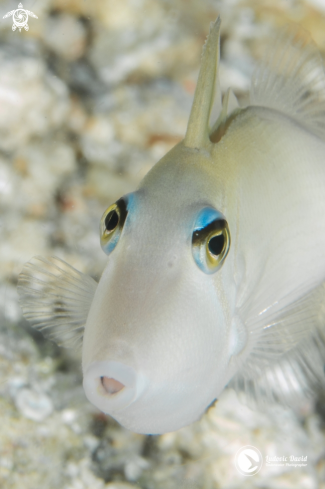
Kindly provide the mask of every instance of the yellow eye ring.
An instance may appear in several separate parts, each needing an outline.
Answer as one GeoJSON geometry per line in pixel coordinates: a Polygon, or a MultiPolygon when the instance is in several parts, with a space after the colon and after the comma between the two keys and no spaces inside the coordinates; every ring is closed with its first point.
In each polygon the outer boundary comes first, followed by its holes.
{"type": "Polygon", "coordinates": [[[210,274],[215,272],[220,269],[225,260],[230,248],[230,233],[227,221],[223,218],[218,218],[201,228],[195,229],[192,236],[192,253],[195,260],[200,269],[206,273],[210,274]]]}
{"type": "Polygon", "coordinates": [[[117,244],[121,234],[127,214],[127,206],[125,200],[122,198],[107,208],[102,217],[100,223],[100,238],[101,246],[105,253],[108,254],[114,249],[117,244]]]}
{"type": "Polygon", "coordinates": [[[206,257],[208,267],[213,270],[220,268],[229,250],[230,246],[230,235],[227,223],[224,220],[224,227],[219,230],[215,230],[210,232],[205,241],[206,257]]]}
{"type": "Polygon", "coordinates": [[[109,207],[105,212],[103,216],[101,221],[102,231],[101,236],[106,237],[113,233],[117,226],[118,226],[120,218],[120,214],[119,209],[116,203],[115,203],[109,207]]]}

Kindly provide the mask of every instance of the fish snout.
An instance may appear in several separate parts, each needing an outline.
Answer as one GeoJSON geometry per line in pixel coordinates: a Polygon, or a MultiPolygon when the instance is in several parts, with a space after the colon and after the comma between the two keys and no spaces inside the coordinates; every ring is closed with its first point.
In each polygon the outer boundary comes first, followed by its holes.
{"type": "Polygon", "coordinates": [[[117,361],[99,361],[91,364],[84,373],[83,385],[88,400],[101,410],[107,414],[113,414],[129,406],[143,391],[146,385],[146,380],[142,375],[137,373],[133,367],[117,361]]]}

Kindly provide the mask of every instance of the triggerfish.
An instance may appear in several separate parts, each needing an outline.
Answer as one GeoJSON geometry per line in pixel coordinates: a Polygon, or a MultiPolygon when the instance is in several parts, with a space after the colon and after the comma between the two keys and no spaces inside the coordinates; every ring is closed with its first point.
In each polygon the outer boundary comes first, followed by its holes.
{"type": "Polygon", "coordinates": [[[211,26],[203,51],[199,75],[185,138],[166,154],[146,175],[136,191],[122,197],[107,208],[100,221],[100,243],[109,259],[98,284],[90,277],[79,272],[58,258],[34,258],[25,265],[19,277],[18,288],[24,316],[32,325],[59,344],[82,348],[83,384],[86,396],[97,408],[113,417],[123,426],[138,433],[159,434],[176,430],[197,420],[220,395],[226,386],[231,387],[258,408],[276,403],[291,406],[324,385],[325,329],[325,79],[321,57],[308,35],[295,28],[282,33],[253,73],[249,106],[240,107],[232,91],[228,90],[222,102],[218,79],[220,23],[219,17],[211,26]],[[215,121],[210,121],[213,106],[219,108],[215,121]]]}

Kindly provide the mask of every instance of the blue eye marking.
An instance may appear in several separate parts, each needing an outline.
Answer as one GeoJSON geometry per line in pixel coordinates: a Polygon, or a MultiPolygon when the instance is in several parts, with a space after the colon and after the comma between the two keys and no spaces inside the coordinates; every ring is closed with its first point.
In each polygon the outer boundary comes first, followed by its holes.
{"type": "Polygon", "coordinates": [[[225,220],[225,218],[222,213],[213,208],[209,207],[204,207],[200,212],[195,222],[194,229],[195,230],[201,229],[206,227],[212,222],[215,220],[225,220]]]}

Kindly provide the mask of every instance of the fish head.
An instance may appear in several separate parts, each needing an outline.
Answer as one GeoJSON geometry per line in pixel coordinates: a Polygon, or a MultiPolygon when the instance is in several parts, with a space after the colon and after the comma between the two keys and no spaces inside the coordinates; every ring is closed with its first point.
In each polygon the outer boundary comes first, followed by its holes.
{"type": "Polygon", "coordinates": [[[206,196],[210,194],[209,179],[202,177],[202,165],[208,164],[209,156],[205,151],[199,151],[180,144],[161,160],[146,177],[137,191],[121,199],[104,213],[101,224],[101,237],[103,249],[109,254],[108,263],[97,288],[86,323],[83,344],[84,391],[92,403],[131,430],[146,433],[162,433],[175,430],[199,418],[224,387],[227,377],[226,373],[233,343],[229,324],[230,310],[234,302],[230,296],[234,292],[230,248],[230,229],[225,217],[206,196]]]}

